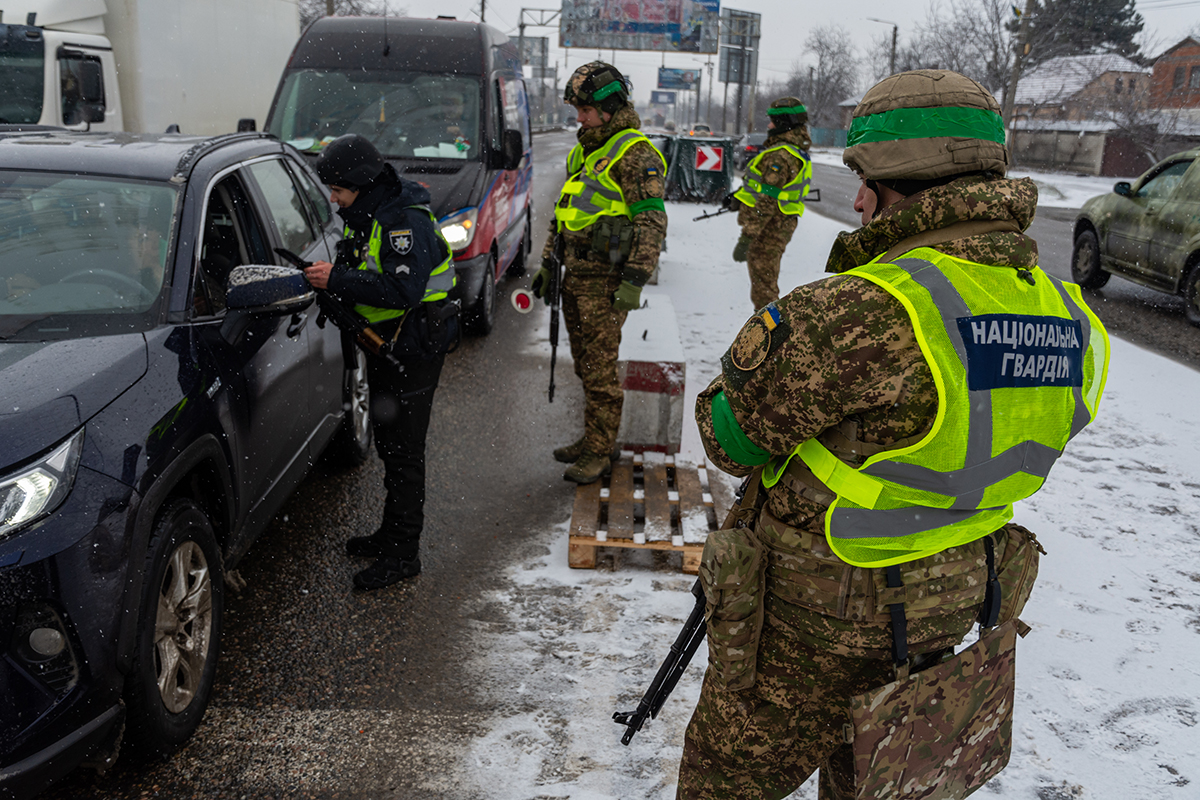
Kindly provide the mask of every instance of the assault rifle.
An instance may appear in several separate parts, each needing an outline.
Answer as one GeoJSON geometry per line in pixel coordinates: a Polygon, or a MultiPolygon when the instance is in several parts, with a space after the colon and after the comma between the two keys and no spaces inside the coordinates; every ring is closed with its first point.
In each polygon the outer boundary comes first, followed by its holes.
{"type": "Polygon", "coordinates": [[[556,238],[551,258],[551,276],[547,290],[550,303],[550,309],[551,315],[549,337],[551,348],[551,355],[548,392],[549,402],[553,403],[555,386],[554,379],[554,374],[559,333],[561,298],[562,270],[565,251],[565,239],[559,234],[556,238]]]}
{"type": "MultiPolygon", "coordinates": [[[[317,325],[323,329],[326,319],[330,319],[341,330],[353,336],[356,342],[366,351],[384,358],[398,368],[403,369],[403,365],[392,354],[392,343],[382,338],[370,325],[368,321],[327,290],[314,288],[319,310],[317,325]]],[[[301,270],[313,264],[285,248],[274,248],[275,252],[296,268],[301,270]]]]}
{"type": "MultiPolygon", "coordinates": [[[[720,215],[733,212],[735,209],[728,205],[723,205],[722,209],[711,213],[705,212],[700,216],[693,218],[693,221],[698,221],[713,218],[720,215]]],[[[803,198],[803,202],[821,202],[820,188],[814,188],[803,198]]]]}
{"type": "MultiPolygon", "coordinates": [[[[621,740],[623,745],[628,745],[637,731],[641,729],[648,717],[654,719],[675,687],[707,633],[705,622],[706,598],[699,578],[690,589],[696,600],[695,605],[648,689],[633,712],[614,712],[613,717],[614,722],[627,726],[621,740]]],[[[744,496],[752,479],[759,479],[757,471],[744,480],[735,494],[735,500],[726,518],[723,528],[732,527],[744,496]]]]}
{"type": "Polygon", "coordinates": [[[695,605],[678,636],[671,646],[669,653],[635,710],[631,712],[614,712],[613,721],[627,727],[621,739],[622,744],[628,746],[633,737],[642,727],[648,717],[654,719],[677,684],[707,632],[704,619],[705,613],[705,597],[700,581],[696,580],[691,590],[696,599],[695,605]]]}

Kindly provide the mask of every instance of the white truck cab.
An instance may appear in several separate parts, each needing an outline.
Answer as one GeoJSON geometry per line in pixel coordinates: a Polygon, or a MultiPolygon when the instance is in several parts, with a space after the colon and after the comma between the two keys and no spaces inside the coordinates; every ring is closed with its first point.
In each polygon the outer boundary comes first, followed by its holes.
{"type": "Polygon", "coordinates": [[[297,5],[277,0],[211,0],[202,4],[185,0],[2,0],[0,8],[0,124],[50,125],[82,130],[162,133],[171,129],[206,135],[234,131],[241,119],[265,119],[277,80],[300,33],[297,5]]]}

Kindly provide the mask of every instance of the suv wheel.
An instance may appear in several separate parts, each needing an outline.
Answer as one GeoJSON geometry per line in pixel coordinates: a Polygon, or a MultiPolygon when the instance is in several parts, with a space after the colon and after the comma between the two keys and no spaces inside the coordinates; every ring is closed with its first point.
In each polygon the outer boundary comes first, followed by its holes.
{"type": "Polygon", "coordinates": [[[1076,236],[1071,265],[1071,272],[1073,280],[1084,289],[1097,289],[1103,287],[1112,275],[1100,267],[1100,250],[1095,232],[1089,228],[1083,230],[1076,236]]]}
{"type": "Polygon", "coordinates": [[[353,368],[346,371],[343,401],[346,412],[338,432],[329,447],[329,456],[332,462],[347,469],[353,469],[364,463],[369,458],[372,441],[372,430],[370,420],[370,394],[367,370],[366,355],[359,346],[354,346],[355,359],[353,368]]]}
{"type": "Polygon", "coordinates": [[[1183,295],[1185,303],[1185,313],[1188,320],[1191,324],[1200,327],[1200,257],[1194,256],[1191,263],[1191,268],[1184,285],[1183,295]]]}
{"type": "Polygon", "coordinates": [[[479,295],[472,313],[468,320],[468,328],[470,333],[477,336],[485,336],[490,333],[494,325],[496,298],[495,276],[496,272],[496,260],[494,255],[489,257],[485,268],[485,272],[479,295]]]}
{"type": "Polygon", "coordinates": [[[126,686],[128,717],[126,739],[131,749],[143,756],[168,756],[189,738],[198,726],[211,696],[218,657],[223,605],[223,574],[221,557],[211,525],[204,511],[191,499],[177,499],[167,504],[161,512],[148,546],[145,565],[145,578],[134,661],[126,686]]]}

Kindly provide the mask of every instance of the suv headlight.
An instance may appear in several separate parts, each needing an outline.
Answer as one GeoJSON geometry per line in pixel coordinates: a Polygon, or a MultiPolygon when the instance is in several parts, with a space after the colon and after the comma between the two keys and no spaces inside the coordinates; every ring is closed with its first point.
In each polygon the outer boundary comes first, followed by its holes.
{"type": "Polygon", "coordinates": [[[84,438],[84,428],[80,429],[42,458],[14,473],[0,477],[0,538],[4,538],[19,529],[54,511],[65,499],[70,492],[79,462],[84,438]]]}
{"type": "Polygon", "coordinates": [[[469,246],[473,239],[476,227],[478,212],[478,208],[467,208],[449,215],[439,222],[439,226],[443,235],[453,251],[462,250],[469,246]]]}

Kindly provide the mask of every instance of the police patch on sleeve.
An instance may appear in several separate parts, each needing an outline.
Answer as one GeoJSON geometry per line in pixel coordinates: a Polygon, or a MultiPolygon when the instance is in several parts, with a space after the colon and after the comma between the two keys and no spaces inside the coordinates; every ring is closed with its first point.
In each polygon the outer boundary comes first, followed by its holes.
{"type": "Polygon", "coordinates": [[[412,250],[413,244],[413,236],[412,229],[405,229],[401,230],[394,230],[389,232],[389,239],[392,249],[396,252],[402,255],[407,254],[412,250]]]}

